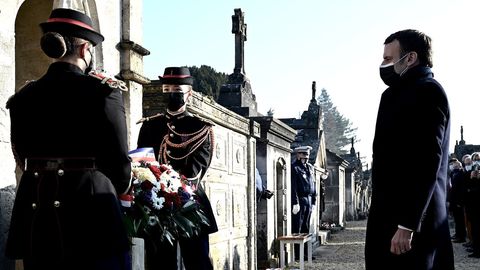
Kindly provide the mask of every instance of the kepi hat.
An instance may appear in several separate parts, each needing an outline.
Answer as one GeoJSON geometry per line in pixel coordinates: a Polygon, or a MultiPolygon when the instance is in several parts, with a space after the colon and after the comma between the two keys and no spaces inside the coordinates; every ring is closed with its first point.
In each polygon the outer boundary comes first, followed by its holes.
{"type": "Polygon", "coordinates": [[[40,26],[43,32],[43,33],[52,32],[56,32],[62,35],[76,37],[84,39],[90,41],[94,46],[104,41],[104,37],[94,28],[91,19],[87,15],[81,12],[71,9],[60,8],[52,10],[49,18],[46,22],[40,23],[40,26]]]}
{"type": "Polygon", "coordinates": [[[193,84],[193,78],[190,74],[190,72],[188,68],[184,67],[167,67],[164,71],[164,75],[159,77],[162,84],[175,85],[188,85],[192,86],[193,84]]]}

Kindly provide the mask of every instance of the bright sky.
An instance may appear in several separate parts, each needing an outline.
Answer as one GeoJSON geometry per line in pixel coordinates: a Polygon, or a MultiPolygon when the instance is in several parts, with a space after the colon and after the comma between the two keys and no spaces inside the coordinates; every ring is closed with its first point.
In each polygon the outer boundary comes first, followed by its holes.
{"type": "MultiPolygon", "coordinates": [[[[257,99],[259,112],[265,115],[270,108],[274,109],[276,118],[298,117],[307,108],[311,95],[311,82],[317,81],[317,96],[322,88],[326,89],[340,113],[352,121],[360,141],[355,147],[370,163],[371,149],[380,95],[386,88],[379,76],[378,68],[382,60],[383,42],[388,35],[399,30],[411,28],[423,31],[433,39],[434,63],[433,70],[436,78],[444,87],[449,97],[452,116],[451,145],[452,152],[456,140],[460,140],[460,126],[464,125],[464,138],[467,143],[480,144],[480,129],[476,109],[480,102],[480,92],[476,78],[480,69],[479,36],[480,17],[478,13],[480,8],[477,0],[396,0],[339,0],[335,1],[321,0],[217,0],[203,1],[193,0],[171,1],[144,1],[144,46],[152,52],[145,59],[145,75],[151,79],[157,79],[166,66],[197,65],[208,65],[220,72],[232,73],[234,66],[234,36],[231,32],[231,18],[235,8],[242,8],[248,26],[245,47],[245,70],[257,99]]],[[[405,132],[414,132],[405,127],[405,132]]]]}

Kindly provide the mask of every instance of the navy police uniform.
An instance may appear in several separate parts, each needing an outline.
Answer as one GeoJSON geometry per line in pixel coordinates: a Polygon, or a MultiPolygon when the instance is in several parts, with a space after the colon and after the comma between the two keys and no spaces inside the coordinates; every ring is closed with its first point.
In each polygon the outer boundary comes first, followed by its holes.
{"type": "Polygon", "coordinates": [[[300,160],[296,160],[292,165],[291,174],[291,185],[292,183],[291,201],[292,205],[299,204],[300,210],[297,214],[293,215],[292,222],[292,233],[309,233],[310,224],[310,220],[312,205],[315,205],[316,201],[316,190],[314,182],[314,169],[312,165],[308,163],[303,164],[300,160]]]}
{"type": "MultiPolygon", "coordinates": [[[[157,159],[161,163],[170,165],[194,183],[199,183],[211,163],[213,140],[212,123],[186,112],[174,116],[168,113],[142,119],[142,125],[138,140],[138,148],[145,147],[153,147],[157,159]]],[[[203,189],[200,183],[196,192],[202,207],[210,224],[202,228],[202,234],[198,237],[191,239],[179,239],[184,264],[187,269],[213,269],[209,257],[209,251],[208,234],[218,231],[216,223],[210,203],[203,189]]],[[[148,248],[147,262],[150,268],[157,269],[176,269],[176,256],[176,247],[168,243],[156,243],[160,248],[155,252],[148,248]]]]}
{"type": "Polygon", "coordinates": [[[6,252],[9,257],[15,259],[26,259],[26,264],[43,265],[44,269],[57,269],[54,265],[58,264],[60,269],[74,269],[75,264],[81,265],[86,269],[95,269],[89,265],[91,260],[100,260],[111,257],[128,250],[128,238],[123,226],[117,195],[127,190],[130,184],[131,170],[127,144],[127,131],[122,96],[119,90],[102,83],[99,79],[84,74],[80,67],[64,62],[52,63],[46,74],[37,81],[31,82],[12,97],[6,106],[10,109],[11,125],[11,142],[17,164],[25,170],[19,184],[13,211],[6,252]],[[68,267],[62,264],[68,262],[68,267]]]}

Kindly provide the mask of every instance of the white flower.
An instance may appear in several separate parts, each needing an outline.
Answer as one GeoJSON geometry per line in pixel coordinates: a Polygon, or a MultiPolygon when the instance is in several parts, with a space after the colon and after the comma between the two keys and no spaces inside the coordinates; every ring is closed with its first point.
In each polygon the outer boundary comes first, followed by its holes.
{"type": "Polygon", "coordinates": [[[152,191],[153,193],[154,191],[155,195],[160,191],[160,182],[156,181],[153,186],[152,191]]]}
{"type": "Polygon", "coordinates": [[[160,179],[159,182],[164,185],[166,190],[165,191],[169,193],[173,192],[177,192],[179,187],[181,187],[180,175],[175,171],[170,169],[165,171],[160,175],[160,179]]]}
{"type": "Polygon", "coordinates": [[[148,224],[149,226],[153,226],[159,223],[158,217],[156,216],[149,216],[148,224]]]}
{"type": "Polygon", "coordinates": [[[160,197],[153,199],[153,207],[158,210],[162,209],[163,207],[163,203],[165,202],[165,198],[163,197],[160,197]]]}

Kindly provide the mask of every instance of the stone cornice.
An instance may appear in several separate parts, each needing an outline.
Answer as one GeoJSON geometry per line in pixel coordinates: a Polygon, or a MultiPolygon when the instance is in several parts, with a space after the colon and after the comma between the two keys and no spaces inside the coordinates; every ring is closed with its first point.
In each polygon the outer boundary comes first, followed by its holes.
{"type": "Polygon", "coordinates": [[[145,48],[142,46],[132,41],[128,40],[126,40],[119,42],[116,46],[116,48],[119,50],[131,50],[141,55],[141,56],[145,56],[150,54],[150,51],[145,48]]]}
{"type": "Polygon", "coordinates": [[[123,70],[119,72],[122,79],[123,80],[127,80],[134,81],[142,85],[149,84],[150,82],[150,80],[146,77],[131,70],[123,70]]]}
{"type": "Polygon", "coordinates": [[[260,128],[258,123],[252,124],[252,130],[250,127],[250,120],[239,115],[233,112],[218,104],[212,99],[210,97],[204,96],[194,91],[192,97],[187,105],[188,111],[192,113],[208,119],[212,121],[216,124],[223,126],[238,132],[244,135],[257,137],[259,136],[260,128]]]}
{"type": "Polygon", "coordinates": [[[262,134],[264,132],[268,133],[269,133],[282,139],[291,144],[295,139],[297,132],[296,130],[291,128],[280,120],[272,117],[260,116],[262,117],[250,117],[251,120],[255,121],[260,123],[262,130],[262,134]]]}

